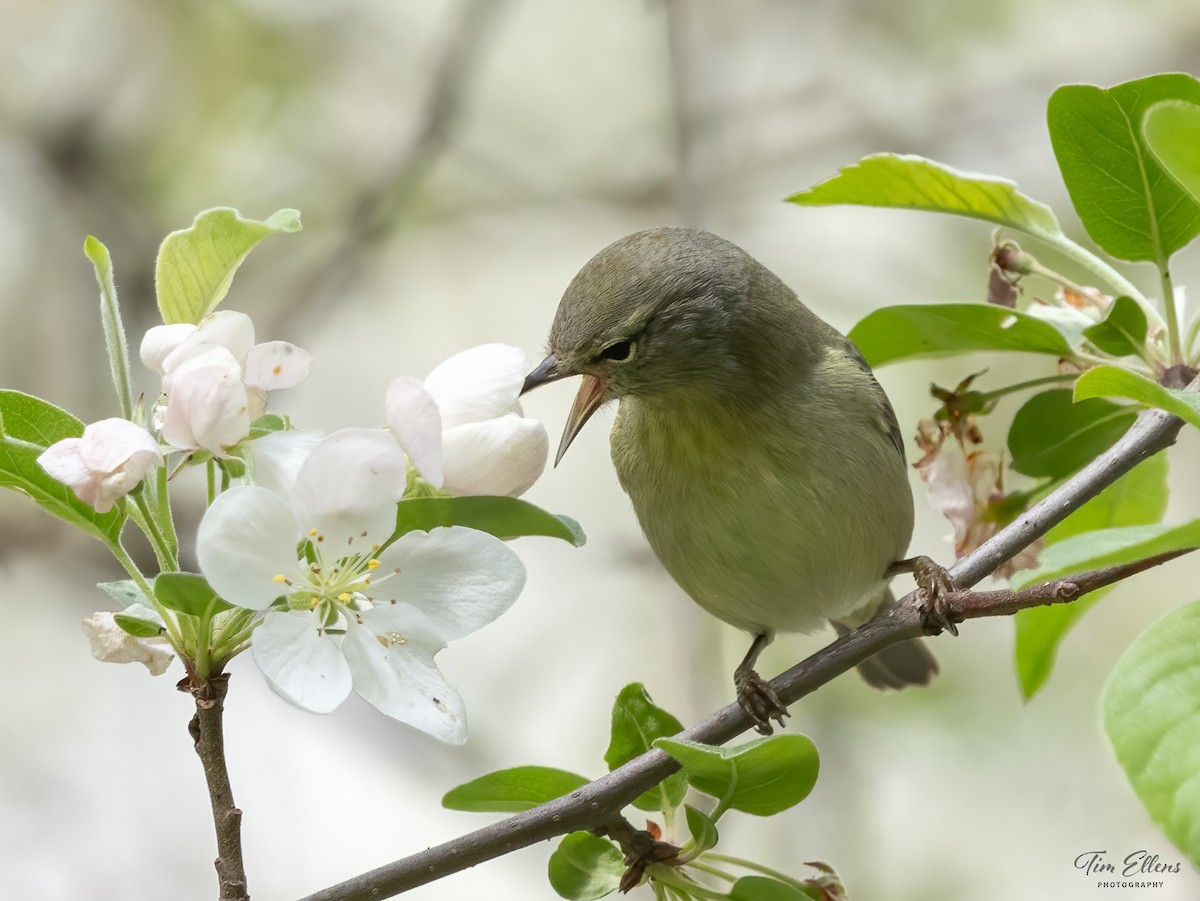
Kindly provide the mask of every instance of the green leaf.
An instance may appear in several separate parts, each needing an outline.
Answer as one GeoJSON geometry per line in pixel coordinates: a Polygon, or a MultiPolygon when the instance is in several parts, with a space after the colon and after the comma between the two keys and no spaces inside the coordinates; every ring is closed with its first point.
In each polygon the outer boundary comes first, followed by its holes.
{"type": "Polygon", "coordinates": [[[1200,518],[1177,526],[1157,524],[1104,529],[1078,535],[1047,547],[1043,553],[1038,568],[1015,573],[1010,581],[1014,589],[1063,577],[1088,570],[1127,563],[1166,552],[1200,546],[1200,518]]]}
{"type": "Polygon", "coordinates": [[[1138,355],[1145,347],[1148,325],[1146,314],[1138,303],[1129,297],[1121,296],[1116,299],[1105,319],[1084,329],[1082,333],[1099,349],[1114,356],[1138,355]]]}
{"type": "Polygon", "coordinates": [[[442,805],[449,809],[471,812],[515,813],[527,810],[569,793],[587,784],[589,780],[572,772],[544,766],[520,766],[493,772],[451,789],[442,799],[442,805]]]}
{"type": "Polygon", "coordinates": [[[288,209],[280,210],[264,221],[247,220],[232,208],[216,208],[200,213],[189,228],[172,232],[161,245],[157,259],[155,276],[159,310],[165,323],[196,323],[217,307],[228,291],[234,274],[250,250],[262,239],[272,234],[298,232],[301,227],[298,211],[288,209]]]}
{"type": "Polygon", "coordinates": [[[713,848],[719,840],[719,835],[716,825],[706,814],[689,804],[685,808],[685,815],[689,832],[694,845],[693,853],[697,855],[713,848]]]}
{"type": "Polygon", "coordinates": [[[1062,233],[1051,208],[1018,192],[1014,183],[1001,178],[959,171],[948,166],[917,156],[883,153],[866,157],[818,185],[787,198],[789,202],[812,206],[848,204],[910,209],[953,214],[982,220],[1009,227],[1046,239],[1052,239],[1062,233]]]}
{"type": "Polygon", "coordinates": [[[1124,397],[1146,405],[1162,409],[1182,418],[1192,425],[1200,428],[1200,393],[1168,389],[1142,376],[1116,366],[1102,365],[1093,368],[1082,374],[1076,382],[1074,391],[1076,400],[1087,398],[1113,396],[1124,397]]]}
{"type": "MultiPolygon", "coordinates": [[[[1016,574],[1012,580],[1014,588],[1057,577],[1053,571],[1043,569],[1047,562],[1056,567],[1058,576],[1091,569],[1088,562],[1091,551],[1103,553],[1125,540],[1143,541],[1154,536],[1139,532],[1127,533],[1125,527],[1150,526],[1170,532],[1171,526],[1155,526],[1166,510],[1168,494],[1166,456],[1160,453],[1142,463],[1075,512],[1046,535],[1047,545],[1067,544],[1067,556],[1059,558],[1057,549],[1044,552],[1039,570],[1016,574]],[[1100,544],[1092,545],[1092,535],[1098,536],[1100,544]]],[[[1016,637],[1014,655],[1022,696],[1030,699],[1044,686],[1053,668],[1059,646],[1076,623],[1115,586],[1098,590],[1072,603],[1037,607],[1019,611],[1015,617],[1016,637]]],[[[1132,552],[1116,562],[1129,562],[1143,555],[1132,552]]],[[[1181,540],[1177,547],[1188,547],[1186,535],[1181,540]]]]}
{"type": "Polygon", "coordinates": [[[815,888],[807,890],[764,876],[751,875],[739,878],[730,889],[729,901],[810,901],[810,899],[822,899],[826,896],[815,888]]]}
{"type": "Polygon", "coordinates": [[[69,487],[53,478],[42,469],[36,460],[46,448],[62,439],[82,436],[85,425],[69,413],[39,398],[12,390],[0,390],[0,485],[26,494],[44,509],[110,545],[116,542],[125,520],[122,502],[104,515],[77,498],[69,487]]]}
{"type": "Polygon", "coordinates": [[[1013,469],[1029,477],[1058,479],[1070,475],[1115,443],[1136,419],[1136,410],[1098,398],[1074,402],[1071,388],[1046,390],[1029,398],[1015,414],[1007,439],[1013,469]]]}
{"type": "MultiPolygon", "coordinates": [[[[683,730],[682,723],[671,714],[655,705],[642,684],[634,683],[624,687],[615,700],[612,711],[610,743],[603,758],[611,771],[651,749],[656,738],[675,735],[683,730]]],[[[639,796],[633,803],[641,810],[659,810],[678,807],[687,791],[687,778],[681,771],[668,776],[663,782],[639,796]]]]}
{"type": "Polygon", "coordinates": [[[117,394],[121,415],[129,420],[133,414],[133,396],[128,349],[115,286],[112,262],[108,249],[98,240],[90,235],[85,239],[84,250],[85,254],[93,264],[100,293],[100,313],[113,384],[117,394]]]}
{"type": "Polygon", "coordinates": [[[1101,704],[1105,729],[1119,761],[1133,787],[1154,820],[1197,867],[1200,863],[1200,748],[1200,602],[1193,602],[1166,615],[1140,635],[1117,663],[1106,684],[1101,704]]]}
{"type": "Polygon", "coordinates": [[[218,596],[201,574],[178,572],[166,572],[158,575],[154,581],[155,596],[163,606],[181,613],[193,616],[213,615],[218,612],[233,608],[230,604],[218,596]]]}
{"type": "Polygon", "coordinates": [[[1046,544],[1053,544],[1079,534],[1096,530],[1159,523],[1166,510],[1169,493],[1167,482],[1168,470],[1167,454],[1159,453],[1145,460],[1051,529],[1045,537],[1046,544]]]}
{"type": "Polygon", "coordinates": [[[1150,105],[1142,121],[1143,139],[1158,163],[1195,202],[1200,203],[1200,106],[1194,103],[1176,100],[1166,100],[1150,105]]]}
{"type": "Polygon", "coordinates": [[[759,739],[734,747],[715,747],[696,742],[664,738],[653,743],[678,761],[684,769],[692,786],[719,799],[725,806],[758,816],[770,816],[797,804],[810,793],[817,779],[819,762],[816,746],[804,735],[782,734],[759,739]]]}
{"type": "Polygon", "coordinates": [[[871,366],[878,366],[899,360],[991,350],[1043,353],[1058,357],[1069,356],[1072,351],[1065,337],[1052,325],[1039,319],[1007,308],[982,304],[894,305],[873,311],[858,323],[848,334],[871,366]]]}
{"type": "Polygon", "coordinates": [[[147,600],[137,583],[132,580],[122,580],[120,581],[98,583],[97,586],[120,604],[123,609],[133,604],[145,604],[147,600]]]}
{"type": "Polygon", "coordinates": [[[588,832],[578,831],[566,835],[548,860],[548,879],[559,896],[574,901],[590,901],[609,894],[617,889],[625,869],[621,853],[612,843],[588,832]]]}
{"type": "Polygon", "coordinates": [[[1153,104],[1169,98],[1200,102],[1200,82],[1185,74],[1164,74],[1129,82],[1107,89],[1089,85],[1068,85],[1058,88],[1049,99],[1047,115],[1051,141],[1073,204],[1091,238],[1108,253],[1125,260],[1163,262],[1200,233],[1200,206],[1161,170],[1141,138],[1141,118],[1153,104]]]}
{"type": "Polygon", "coordinates": [[[249,439],[255,439],[274,432],[290,430],[291,426],[288,417],[267,413],[254,420],[250,425],[249,439]]]}
{"type": "Polygon", "coordinates": [[[114,620],[121,629],[131,636],[143,638],[155,637],[163,632],[163,627],[157,623],[120,612],[114,614],[114,620]]]}
{"type": "Polygon", "coordinates": [[[434,496],[402,499],[398,504],[397,527],[396,536],[414,530],[427,531],[438,527],[458,525],[483,531],[505,540],[528,536],[540,536],[558,538],[580,547],[587,541],[578,523],[567,517],[552,514],[526,501],[515,498],[498,496],[445,497],[434,496]]]}

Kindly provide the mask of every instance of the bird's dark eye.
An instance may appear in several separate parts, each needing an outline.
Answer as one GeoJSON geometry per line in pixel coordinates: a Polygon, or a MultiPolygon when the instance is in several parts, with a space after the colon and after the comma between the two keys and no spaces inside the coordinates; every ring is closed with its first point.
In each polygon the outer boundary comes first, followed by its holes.
{"type": "Polygon", "coordinates": [[[632,350],[632,341],[628,340],[623,340],[612,343],[599,352],[599,358],[614,361],[625,361],[630,357],[632,350]]]}

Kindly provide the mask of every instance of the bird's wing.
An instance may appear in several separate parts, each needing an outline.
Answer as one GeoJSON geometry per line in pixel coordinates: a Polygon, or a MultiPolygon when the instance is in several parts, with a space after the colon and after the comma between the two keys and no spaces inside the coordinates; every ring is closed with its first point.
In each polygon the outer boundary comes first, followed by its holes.
{"type": "Polygon", "coordinates": [[[878,403],[888,437],[902,459],[906,461],[906,457],[903,437],[897,417],[887,395],[879,384],[866,360],[856,346],[849,339],[845,339],[845,348],[848,355],[861,369],[869,381],[873,395],[878,403]]]}

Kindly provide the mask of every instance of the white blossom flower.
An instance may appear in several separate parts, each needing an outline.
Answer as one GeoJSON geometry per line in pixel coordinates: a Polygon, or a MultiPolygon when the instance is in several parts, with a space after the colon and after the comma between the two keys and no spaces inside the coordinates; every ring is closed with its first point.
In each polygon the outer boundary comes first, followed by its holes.
{"type": "Polygon", "coordinates": [[[395,529],[396,504],[407,483],[407,459],[392,436],[382,430],[348,429],[331,434],[316,445],[299,468],[287,497],[259,486],[237,486],[220,495],[206,513],[199,529],[196,554],[209,584],[231,604],[268,612],[252,639],[253,656],[273,688],[288,701],[313,712],[326,713],[340,706],[352,689],[388,715],[453,744],[466,739],[465,708],[459,693],[444,680],[433,659],[448,643],[494,620],[512,604],[524,583],[524,566],[504,543],[485,533],[459,527],[408,533],[383,548],[395,529]]]}
{"type": "Polygon", "coordinates": [[[162,454],[154,437],[143,428],[125,419],[111,418],[87,425],[81,437],[63,439],[46,449],[38,458],[38,462],[49,475],[70,487],[78,498],[101,513],[111,510],[115,501],[135,488],[150,469],[162,463],[162,454]]]}
{"type": "MultiPolygon", "coordinates": [[[[161,675],[168,667],[175,655],[169,642],[164,636],[136,637],[123,630],[116,622],[114,613],[101,610],[82,622],[83,630],[91,645],[93,656],[98,660],[106,662],[123,663],[135,662],[143,664],[153,676],[161,675]]],[[[150,608],[135,604],[123,611],[136,617],[161,623],[161,617],[150,608]]]]}
{"type": "Polygon", "coordinates": [[[289,342],[277,341],[255,344],[254,326],[247,315],[234,311],[217,311],[205,317],[198,325],[175,324],[152,327],[143,338],[140,351],[143,363],[163,376],[162,391],[166,401],[155,410],[155,423],[170,446],[187,450],[204,448],[219,456],[249,433],[250,423],[265,412],[267,391],[295,386],[306,377],[312,356],[289,342]]]}
{"type": "Polygon", "coordinates": [[[385,403],[388,423],[397,439],[424,478],[432,485],[454,495],[496,495],[519,496],[535,482],[545,467],[548,453],[548,436],[541,422],[523,415],[519,397],[529,363],[520,349],[500,344],[488,344],[459,353],[435,367],[423,383],[411,377],[399,377],[389,385],[385,403]]]}

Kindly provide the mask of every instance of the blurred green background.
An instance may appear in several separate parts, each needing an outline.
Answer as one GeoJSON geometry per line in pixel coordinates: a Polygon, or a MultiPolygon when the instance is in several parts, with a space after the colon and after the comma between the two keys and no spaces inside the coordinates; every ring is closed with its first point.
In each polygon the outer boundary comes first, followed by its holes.
{"type": "MultiPolygon", "coordinates": [[[[537,359],[561,290],[590,255],[621,234],[660,223],[705,226],[737,242],[776,271],[823,316],[844,330],[881,303],[983,299],[990,237],[983,224],[867,209],[796,209],[779,200],[870,152],[916,152],[963,168],[1013,177],[1080,237],[1044,131],[1044,101],[1059,82],[1113,83],[1162,70],[1200,71],[1200,12],[1172,0],[1079,2],[578,0],[474,0],[470,2],[4,0],[0,16],[0,385],[36,393],[92,421],[115,413],[83,236],[93,233],[111,248],[132,343],[155,321],[152,264],[159,240],[206,207],[228,204],[257,219],[285,206],[302,210],[304,232],[267,240],[240,272],[225,306],[252,314],[262,339],[290,339],[317,356],[308,382],[271,400],[305,429],[382,424],[384,385],[397,374],[422,375],[452,352],[492,340],[516,344],[537,359]]],[[[644,681],[655,700],[689,723],[731,699],[730,674],[746,639],[695,609],[652,559],[610,467],[603,414],[527,497],[580,520],[591,538],[583,550],[532,538],[517,544],[531,577],[512,613],[439,658],[469,704],[472,741],[449,749],[353,700],[329,718],[306,715],[273,698],[249,658],[235,661],[226,736],[254,897],[293,898],[488,822],[439,808],[442,791],[491,769],[533,762],[600,774],[611,700],[627,681],[644,681]]],[[[1012,623],[986,620],[935,642],[944,673],[931,689],[881,696],[848,675],[792,708],[791,728],[811,734],[824,756],[820,783],[804,805],[765,822],[734,814],[722,823],[722,848],[799,874],[804,859],[833,863],[856,901],[1117,897],[1072,866],[1081,852],[1178,854],[1153,826],[1113,762],[1095,707],[1103,677],[1134,635],[1165,610],[1196,597],[1200,563],[1184,559],[1114,591],[1068,639],[1047,689],[1023,705],[1012,673],[1012,623]]],[[[0,497],[0,603],[5,615],[0,703],[8,721],[0,751],[0,897],[211,899],[213,843],[202,776],[185,730],[191,707],[166,678],[92,661],[77,622],[108,602],[91,584],[120,576],[99,547],[9,493],[0,497]]],[[[880,373],[907,432],[934,409],[926,388],[990,366],[985,388],[1046,373],[1046,362],[993,357],[891,367],[880,373]]],[[[545,843],[413,892],[420,899],[548,899],[545,843]]],[[[1173,455],[1172,521],[1196,514],[1198,439],[1185,433],[1173,455]]],[[[949,525],[929,509],[916,476],[918,551],[947,559],[949,525]]],[[[556,441],[574,386],[556,385],[528,399],[556,441]]],[[[830,637],[781,639],[761,667],[772,675],[830,637]]],[[[1200,877],[1185,871],[1148,895],[1158,901],[1200,898],[1200,877]]],[[[1015,402],[983,424],[990,447],[999,451],[1015,402]]],[[[1184,253],[1175,283],[1194,282],[1198,266],[1184,253]]],[[[1153,295],[1154,273],[1143,266],[1132,277],[1153,295]]],[[[181,534],[193,532],[198,508],[184,509],[181,534]]]]}

